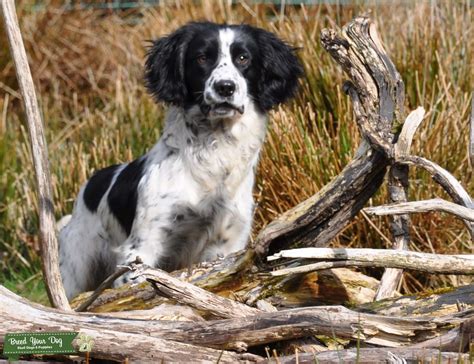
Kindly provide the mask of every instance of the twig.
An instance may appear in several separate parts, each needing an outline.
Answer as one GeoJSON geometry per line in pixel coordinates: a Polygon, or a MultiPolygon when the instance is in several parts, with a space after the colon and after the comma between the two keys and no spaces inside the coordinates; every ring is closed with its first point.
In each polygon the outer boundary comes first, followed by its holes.
{"type": "Polygon", "coordinates": [[[372,262],[350,261],[325,261],[311,264],[307,264],[295,267],[285,268],[269,272],[261,273],[262,276],[268,276],[266,275],[275,276],[282,276],[294,274],[300,274],[307,273],[315,271],[338,268],[357,267],[372,267],[374,266],[372,262]]]}
{"type": "Polygon", "coordinates": [[[420,213],[425,212],[440,211],[452,214],[462,219],[472,222],[474,222],[474,209],[465,207],[442,199],[436,198],[436,199],[408,202],[396,204],[391,204],[365,208],[364,211],[369,214],[382,216],[385,215],[397,215],[409,213],[420,213]]]}
{"type": "Polygon", "coordinates": [[[126,266],[122,266],[118,269],[112,274],[103,281],[99,286],[82,304],[75,309],[76,312],[82,312],[86,310],[100,295],[105,289],[110,288],[115,280],[124,274],[131,271],[133,264],[139,264],[143,261],[137,256],[133,262],[126,266]]]}
{"type": "Polygon", "coordinates": [[[144,265],[140,265],[133,268],[136,272],[135,277],[142,276],[152,283],[159,294],[202,311],[207,312],[216,317],[223,318],[243,317],[257,314],[262,311],[246,305],[214,294],[196,286],[173,277],[167,273],[161,270],[148,267],[144,265]]]}
{"type": "Polygon", "coordinates": [[[49,165],[47,149],[41,117],[38,106],[33,82],[16,14],[14,0],[0,0],[5,27],[12,56],[25,107],[33,161],[38,191],[39,225],[39,231],[42,253],[42,269],[49,298],[53,306],[65,310],[71,309],[65,294],[59,270],[59,259],[52,197],[49,165]]]}
{"type": "MultiPolygon", "coordinates": [[[[326,248],[304,248],[300,249],[285,250],[266,258],[270,261],[276,260],[282,258],[298,258],[328,260],[343,260],[352,262],[354,266],[367,266],[367,263],[374,267],[387,267],[403,269],[408,269],[432,273],[470,275],[474,274],[474,255],[443,255],[397,250],[369,249],[344,249],[340,248],[336,249],[326,248]]],[[[309,271],[303,267],[288,268],[284,270],[285,274],[290,274],[299,273],[303,270],[309,271]]],[[[271,275],[280,275],[279,271],[270,272],[271,275]]],[[[315,264],[311,265],[315,271],[319,267],[315,264]]]]}

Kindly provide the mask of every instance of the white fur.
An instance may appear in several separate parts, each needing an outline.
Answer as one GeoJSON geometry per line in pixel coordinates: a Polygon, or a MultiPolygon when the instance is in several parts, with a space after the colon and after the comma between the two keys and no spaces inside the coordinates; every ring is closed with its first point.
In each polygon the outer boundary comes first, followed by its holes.
{"type": "Polygon", "coordinates": [[[230,49],[235,37],[235,32],[229,28],[220,30],[219,35],[220,50],[219,55],[219,62],[207,81],[205,87],[204,93],[205,101],[208,103],[217,103],[227,101],[229,101],[215,92],[214,84],[221,80],[226,80],[234,82],[236,86],[235,93],[231,96],[233,104],[239,108],[246,109],[249,100],[247,90],[247,84],[245,79],[234,65],[230,51],[230,49]]]}

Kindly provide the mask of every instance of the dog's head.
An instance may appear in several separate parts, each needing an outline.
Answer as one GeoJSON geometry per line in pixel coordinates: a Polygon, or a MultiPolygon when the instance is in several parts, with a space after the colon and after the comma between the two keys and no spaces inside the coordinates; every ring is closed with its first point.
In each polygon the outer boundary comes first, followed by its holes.
{"type": "Polygon", "coordinates": [[[221,25],[205,22],[187,24],[170,35],[154,41],[147,55],[145,70],[146,86],[157,101],[161,101],[189,109],[194,106],[198,106],[201,112],[211,119],[230,118],[243,113],[252,102],[262,113],[293,96],[297,88],[297,82],[302,73],[302,68],[292,48],[273,34],[264,30],[246,25],[221,25]]]}

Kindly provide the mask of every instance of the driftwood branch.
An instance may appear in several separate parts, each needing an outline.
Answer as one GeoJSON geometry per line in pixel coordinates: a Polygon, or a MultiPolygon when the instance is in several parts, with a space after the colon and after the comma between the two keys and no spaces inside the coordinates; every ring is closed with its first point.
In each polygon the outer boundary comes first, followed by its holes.
{"type": "MultiPolygon", "coordinates": [[[[415,166],[423,169],[429,173],[435,182],[436,182],[445,190],[455,203],[462,205],[468,208],[474,208],[474,203],[471,197],[454,176],[442,167],[427,159],[422,157],[410,155],[411,156],[402,156],[397,161],[398,163],[414,165],[415,166]]],[[[466,222],[466,226],[470,232],[471,240],[474,240],[474,223],[466,222]]]]}
{"type": "Polygon", "coordinates": [[[369,214],[377,215],[381,216],[386,215],[395,215],[439,211],[449,213],[469,222],[474,222],[474,209],[465,207],[442,199],[437,198],[428,200],[385,205],[373,207],[365,208],[364,211],[369,214]]]}
{"type": "Polygon", "coordinates": [[[356,121],[365,139],[373,143],[369,150],[365,140],[354,158],[334,180],[317,194],[282,215],[263,230],[257,238],[254,247],[259,256],[265,256],[268,252],[273,253],[285,248],[312,246],[324,246],[341,231],[377,190],[381,184],[387,168],[393,156],[391,145],[394,136],[391,131],[395,120],[401,120],[404,87],[400,76],[385,51],[380,41],[374,25],[366,18],[358,17],[344,27],[341,35],[332,30],[324,29],[321,34],[321,41],[324,47],[346,72],[352,82],[346,84],[346,90],[352,96],[356,121]]]}
{"type": "MultiPolygon", "coordinates": [[[[444,255],[397,250],[369,249],[348,249],[340,248],[336,249],[324,248],[300,248],[302,249],[285,250],[266,258],[270,261],[276,260],[282,258],[297,258],[327,260],[342,260],[354,263],[346,265],[359,266],[367,266],[368,263],[373,267],[386,267],[415,270],[430,273],[471,275],[474,274],[474,255],[444,255]]],[[[307,266],[288,268],[282,271],[275,271],[269,273],[272,275],[276,275],[300,273],[319,269],[318,262],[307,266]]],[[[321,269],[327,269],[327,265],[325,267],[321,269]]]]}
{"type": "Polygon", "coordinates": [[[56,225],[54,215],[47,147],[40,112],[38,106],[33,82],[16,14],[14,0],[1,0],[0,4],[11,53],[15,66],[17,77],[24,103],[30,140],[38,192],[39,228],[42,256],[42,269],[49,298],[53,306],[63,309],[70,309],[64,290],[59,270],[58,244],[56,236],[56,225]]]}
{"type": "Polygon", "coordinates": [[[395,152],[395,158],[397,159],[403,156],[409,155],[414,135],[423,120],[425,113],[424,107],[419,107],[411,112],[408,116],[403,124],[402,129],[394,146],[395,152]]]}
{"type": "MultiPolygon", "coordinates": [[[[420,107],[411,112],[405,121],[394,146],[394,152],[395,158],[409,154],[414,134],[421,123],[425,113],[424,108],[420,107]]],[[[389,180],[389,195],[391,203],[402,203],[407,201],[409,172],[408,167],[399,164],[395,164],[390,167],[389,180]]],[[[410,221],[408,213],[392,217],[391,227],[393,240],[392,249],[407,250],[410,239],[410,221]]],[[[399,287],[403,274],[403,270],[394,268],[386,268],[382,277],[376,295],[375,300],[380,300],[385,298],[392,297],[399,287]]]]}
{"type": "MultiPolygon", "coordinates": [[[[161,335],[160,323],[155,321],[125,319],[99,316],[95,314],[83,313],[76,313],[72,311],[62,311],[41,306],[27,301],[0,286],[0,299],[2,303],[0,307],[0,319],[2,323],[0,330],[0,345],[3,344],[4,335],[9,332],[17,332],[19,327],[25,332],[48,331],[78,331],[92,337],[94,341],[91,353],[92,357],[123,361],[128,360],[135,362],[212,362],[237,363],[244,359],[254,359],[259,357],[248,354],[244,356],[232,352],[213,349],[190,343],[190,341],[184,342],[173,341],[172,329],[161,335]]],[[[170,322],[165,327],[172,327],[175,322],[170,322]]]]}
{"type": "Polygon", "coordinates": [[[470,318],[462,322],[459,327],[457,327],[442,335],[438,337],[427,340],[414,345],[414,347],[423,348],[437,348],[438,350],[460,352],[464,352],[472,342],[474,334],[474,319],[470,318]]]}
{"type": "Polygon", "coordinates": [[[215,317],[223,318],[242,317],[254,315],[260,312],[259,310],[238,302],[222,297],[216,295],[194,285],[178,279],[161,270],[150,268],[144,265],[133,267],[136,277],[140,276],[146,278],[154,287],[159,294],[178,302],[208,313],[215,317]]]}
{"type": "Polygon", "coordinates": [[[465,307],[474,307],[474,286],[473,284],[455,288],[441,288],[438,292],[426,294],[420,293],[413,295],[387,299],[382,301],[368,303],[357,306],[359,310],[366,312],[374,313],[391,316],[399,316],[403,317],[416,315],[421,317],[428,316],[433,318],[439,316],[458,313],[465,307]]]}
{"type": "Polygon", "coordinates": [[[397,161],[398,163],[409,164],[423,169],[428,172],[435,181],[445,190],[455,203],[471,208],[474,208],[474,203],[471,197],[454,176],[442,167],[427,159],[419,156],[410,155],[408,156],[401,156],[397,161]]]}

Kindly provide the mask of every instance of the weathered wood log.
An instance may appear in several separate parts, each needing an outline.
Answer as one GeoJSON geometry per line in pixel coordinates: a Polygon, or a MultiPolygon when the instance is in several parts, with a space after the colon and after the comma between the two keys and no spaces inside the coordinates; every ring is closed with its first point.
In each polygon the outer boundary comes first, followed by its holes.
{"type": "MultiPolygon", "coordinates": [[[[194,269],[189,276],[183,271],[170,273],[174,276],[224,297],[228,297],[255,306],[259,300],[264,299],[280,308],[324,304],[347,304],[356,305],[373,301],[379,281],[362,273],[347,269],[327,270],[305,274],[297,274],[290,277],[271,277],[267,275],[263,275],[256,269],[250,270],[235,275],[233,280],[215,285],[209,285],[208,275],[201,272],[209,272],[201,266],[194,269]]],[[[145,283],[104,291],[91,306],[88,310],[96,312],[106,312],[135,309],[148,309],[169,301],[158,295],[151,286],[145,283]]],[[[83,293],[71,302],[74,307],[81,304],[88,299],[90,293],[83,293]]],[[[208,264],[212,266],[224,266],[225,259],[208,264]]]]}
{"type": "Polygon", "coordinates": [[[470,318],[462,322],[459,327],[457,327],[442,335],[436,338],[429,339],[420,343],[414,344],[413,347],[422,348],[435,348],[439,350],[446,351],[468,352],[469,346],[472,345],[473,340],[474,326],[474,318],[470,318]]]}
{"type": "MultiPolygon", "coordinates": [[[[163,341],[145,341],[145,343],[168,346],[169,350],[163,353],[178,354],[171,348],[193,351],[193,347],[174,345],[172,341],[220,349],[244,350],[249,347],[287,339],[303,337],[317,334],[350,339],[372,344],[395,347],[420,342],[446,332],[452,327],[453,318],[447,316],[442,319],[385,316],[356,312],[340,306],[329,306],[302,308],[275,312],[259,313],[253,316],[203,322],[152,321],[111,317],[99,314],[68,312],[61,311],[28,302],[0,286],[0,298],[2,302],[0,309],[0,318],[4,323],[0,328],[0,343],[5,332],[18,331],[19,326],[24,331],[45,331],[68,330],[84,332],[97,339],[104,332],[99,350],[110,350],[112,355],[114,348],[107,345],[107,341],[117,338],[122,343],[121,339],[130,334],[132,339],[149,338],[159,339],[163,341]]],[[[198,351],[202,356],[214,356],[215,351],[198,351]]],[[[115,347],[115,351],[125,352],[129,355],[128,347],[115,347]]],[[[462,320],[473,318],[474,312],[467,312],[462,320]]],[[[106,356],[107,352],[98,351],[98,355],[106,356]]],[[[137,344],[133,339],[130,345],[137,344]]],[[[239,358],[232,355],[233,360],[239,358]]]]}
{"type": "Polygon", "coordinates": [[[4,335],[9,332],[68,331],[77,331],[92,337],[94,343],[91,353],[91,357],[118,360],[145,361],[162,362],[215,362],[235,363],[245,359],[250,359],[254,360],[259,357],[248,354],[244,356],[231,352],[207,348],[202,345],[192,345],[185,341],[181,342],[171,341],[172,334],[165,339],[166,335],[151,335],[155,331],[159,334],[161,328],[153,326],[160,323],[156,321],[135,320],[115,318],[105,318],[90,314],[59,310],[45,307],[27,301],[7,290],[0,284],[0,300],[2,304],[0,308],[0,345],[3,346],[4,335]]]}
{"type": "Polygon", "coordinates": [[[439,198],[429,199],[431,200],[415,201],[402,203],[398,203],[366,208],[363,210],[367,213],[381,216],[386,215],[393,215],[417,213],[438,211],[452,214],[462,219],[469,221],[474,222],[474,209],[465,207],[439,198]]]}
{"type": "Polygon", "coordinates": [[[435,317],[449,315],[457,313],[463,307],[470,309],[474,309],[474,284],[455,288],[448,288],[440,289],[434,292],[420,293],[416,295],[411,295],[398,297],[375,302],[368,303],[357,306],[357,309],[366,312],[374,313],[391,316],[398,316],[402,317],[409,316],[424,316],[435,317]]]}
{"type": "Polygon", "coordinates": [[[441,352],[437,349],[409,348],[368,348],[339,350],[335,350],[317,353],[302,353],[295,355],[266,359],[258,362],[260,364],[291,364],[295,363],[306,364],[323,363],[327,364],[354,363],[366,364],[385,363],[406,363],[406,361],[420,363],[430,363],[469,362],[469,355],[456,352],[441,352]]]}
{"type": "MultiPolygon", "coordinates": [[[[373,267],[388,267],[415,270],[430,273],[453,274],[470,275],[474,274],[474,255],[445,255],[395,250],[374,249],[314,248],[302,248],[298,249],[285,250],[266,258],[271,261],[283,258],[297,258],[327,260],[344,260],[353,263],[353,267],[363,263],[359,266],[366,266],[368,262],[373,267]]],[[[321,263],[312,264],[269,272],[269,274],[274,276],[308,272],[313,270],[326,269],[329,267],[321,263]]]]}
{"type": "Polygon", "coordinates": [[[194,285],[173,277],[164,271],[157,269],[153,269],[144,265],[131,265],[136,277],[142,277],[152,284],[154,288],[160,295],[190,306],[205,313],[218,318],[223,318],[242,317],[254,315],[262,311],[257,309],[230,299],[218,296],[194,285]]]}
{"type": "Polygon", "coordinates": [[[361,148],[355,157],[333,181],[317,194],[283,214],[264,229],[257,238],[254,248],[260,256],[287,248],[310,246],[324,246],[337,235],[375,192],[381,184],[391,157],[393,136],[391,132],[394,122],[401,120],[404,87],[400,76],[382,46],[374,26],[367,18],[358,17],[344,27],[341,36],[330,30],[323,30],[321,36],[322,45],[344,69],[352,81],[347,91],[354,90],[351,94],[353,98],[356,120],[365,138],[379,149],[361,148]]]}
{"type": "Polygon", "coordinates": [[[71,310],[65,294],[59,270],[58,243],[56,237],[56,224],[54,216],[50,172],[47,148],[40,111],[38,105],[34,86],[16,14],[14,0],[1,0],[0,4],[11,53],[14,63],[27,117],[27,123],[38,192],[39,234],[41,245],[43,275],[48,295],[52,305],[66,310],[71,310]]]}

